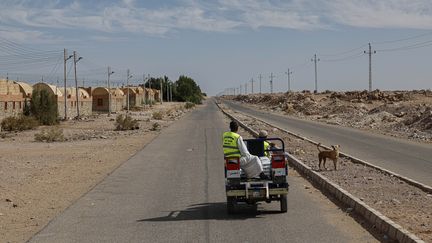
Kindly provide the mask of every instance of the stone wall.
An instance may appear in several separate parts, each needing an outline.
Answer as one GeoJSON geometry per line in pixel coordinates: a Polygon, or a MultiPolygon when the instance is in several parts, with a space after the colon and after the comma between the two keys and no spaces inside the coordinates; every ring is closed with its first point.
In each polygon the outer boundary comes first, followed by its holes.
{"type": "MultiPolygon", "coordinates": [[[[80,116],[87,116],[92,115],[92,98],[88,98],[86,99],[80,99],[79,103],[80,116]]],[[[75,99],[68,99],[67,102],[67,117],[69,118],[73,118],[77,116],[77,103],[75,99]]],[[[58,113],[59,117],[64,118],[64,102],[63,97],[60,97],[57,102],[58,106],[58,113]]]]}
{"type": "Polygon", "coordinates": [[[20,114],[22,114],[24,106],[24,102],[23,98],[21,101],[6,99],[4,99],[0,98],[0,119],[2,119],[9,116],[16,116],[20,114]]]}

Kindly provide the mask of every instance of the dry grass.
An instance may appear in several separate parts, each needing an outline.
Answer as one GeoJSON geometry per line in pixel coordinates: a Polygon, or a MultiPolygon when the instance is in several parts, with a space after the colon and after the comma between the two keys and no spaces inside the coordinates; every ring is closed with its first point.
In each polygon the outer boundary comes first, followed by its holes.
{"type": "Polygon", "coordinates": [[[123,116],[122,114],[121,114],[116,117],[115,125],[116,129],[115,130],[119,131],[130,130],[134,130],[139,129],[139,125],[138,120],[134,119],[132,119],[132,117],[128,115],[123,116]]]}
{"type": "Polygon", "coordinates": [[[52,127],[48,129],[44,129],[39,133],[37,133],[33,136],[35,137],[35,141],[42,142],[60,142],[65,141],[65,138],[63,133],[63,129],[61,129],[57,127],[52,127]]]}
{"type": "Polygon", "coordinates": [[[159,111],[156,111],[155,113],[154,111],[152,115],[153,119],[158,120],[162,120],[163,118],[163,113],[159,111]]]}
{"type": "Polygon", "coordinates": [[[21,131],[33,129],[39,125],[38,121],[35,118],[26,116],[20,116],[16,117],[12,116],[10,117],[4,118],[1,123],[1,130],[6,131],[21,131]]]}

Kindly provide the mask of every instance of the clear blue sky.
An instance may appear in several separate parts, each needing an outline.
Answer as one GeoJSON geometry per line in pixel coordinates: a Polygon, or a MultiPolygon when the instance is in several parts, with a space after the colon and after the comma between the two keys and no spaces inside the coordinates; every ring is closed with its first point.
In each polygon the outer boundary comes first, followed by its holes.
{"type": "MultiPolygon", "coordinates": [[[[132,82],[141,82],[143,73],[157,76],[167,75],[173,81],[183,74],[195,79],[205,93],[215,94],[227,88],[238,87],[251,79],[258,80],[259,73],[263,75],[262,90],[268,93],[270,72],[274,72],[274,91],[285,91],[287,87],[286,68],[292,68],[292,90],[314,89],[314,71],[311,59],[315,52],[321,60],[318,64],[318,90],[362,90],[368,88],[368,55],[362,54],[370,41],[377,53],[373,55],[373,72],[374,88],[390,90],[432,88],[432,2],[428,0],[285,0],[217,0],[212,1],[182,0],[163,1],[151,0],[142,1],[126,0],[69,1],[55,0],[1,0],[0,8],[0,76],[5,77],[8,72],[10,77],[36,81],[43,75],[46,81],[54,83],[62,77],[61,50],[66,47],[69,51],[76,50],[83,59],[78,64],[78,78],[94,85],[106,79],[106,67],[110,65],[116,73],[111,77],[118,82],[124,82],[127,67],[132,71],[132,82]],[[33,49],[48,51],[57,49],[61,54],[46,52],[50,56],[43,65],[39,63],[22,64],[20,55],[26,54],[33,58],[33,49]]],[[[71,72],[67,81],[72,85],[71,72]]],[[[259,83],[255,83],[255,93],[259,83]]]]}

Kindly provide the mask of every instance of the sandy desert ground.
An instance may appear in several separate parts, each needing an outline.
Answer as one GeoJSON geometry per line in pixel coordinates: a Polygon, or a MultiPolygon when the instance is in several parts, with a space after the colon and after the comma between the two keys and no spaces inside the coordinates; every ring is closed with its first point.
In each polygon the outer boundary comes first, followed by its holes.
{"type": "Polygon", "coordinates": [[[80,120],[72,120],[60,123],[58,127],[63,130],[66,141],[50,143],[36,142],[34,138],[35,133],[47,128],[41,127],[37,129],[18,133],[10,133],[2,132],[0,140],[0,242],[24,242],[41,229],[56,215],[61,212],[89,190],[159,134],[159,129],[154,130],[154,124],[158,123],[162,130],[188,112],[182,103],[165,103],[144,110],[131,112],[132,117],[139,120],[140,130],[114,131],[114,121],[116,114],[109,117],[105,114],[96,115],[80,120]],[[160,112],[164,115],[162,120],[157,120],[152,117],[153,112],[160,112]]]}

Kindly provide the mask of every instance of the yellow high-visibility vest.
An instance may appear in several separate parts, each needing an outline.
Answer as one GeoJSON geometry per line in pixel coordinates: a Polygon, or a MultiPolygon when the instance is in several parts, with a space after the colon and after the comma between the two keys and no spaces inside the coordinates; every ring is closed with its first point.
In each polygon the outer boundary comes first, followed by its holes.
{"type": "Polygon", "coordinates": [[[241,157],[240,150],[239,150],[237,142],[240,135],[236,133],[232,132],[224,132],[223,135],[223,141],[222,139],[223,145],[224,157],[232,157],[237,158],[241,157]]]}
{"type": "Polygon", "coordinates": [[[266,157],[270,157],[270,152],[265,150],[269,149],[270,145],[267,141],[264,141],[264,154],[266,157]]]}

